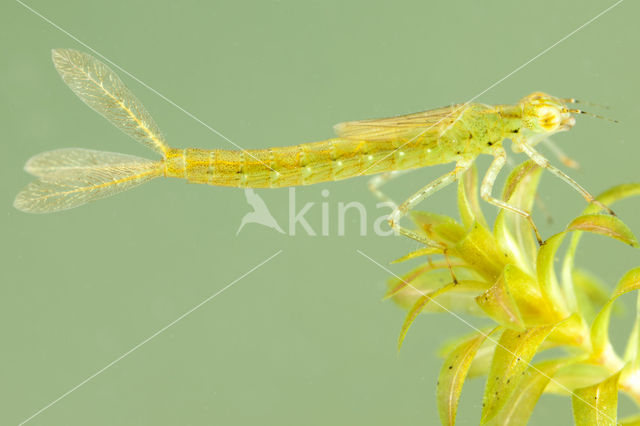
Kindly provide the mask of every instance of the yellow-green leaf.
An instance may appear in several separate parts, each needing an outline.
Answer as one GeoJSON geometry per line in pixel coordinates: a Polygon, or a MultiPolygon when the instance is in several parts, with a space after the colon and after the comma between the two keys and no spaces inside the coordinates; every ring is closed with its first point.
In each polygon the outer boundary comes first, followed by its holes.
{"type": "Polygon", "coordinates": [[[476,222],[487,228],[486,221],[480,207],[478,200],[478,186],[477,171],[474,163],[474,165],[468,170],[467,170],[459,180],[458,185],[458,207],[463,225],[468,229],[476,222]]]}
{"type": "Polygon", "coordinates": [[[537,258],[537,273],[540,289],[545,298],[551,302],[559,317],[566,317],[568,313],[564,298],[560,290],[554,267],[554,263],[556,252],[566,236],[566,232],[561,232],[549,238],[543,246],[539,250],[537,258]]]}
{"type": "Polygon", "coordinates": [[[630,230],[618,217],[607,214],[589,214],[580,216],[572,221],[567,228],[568,231],[585,231],[604,235],[621,241],[634,247],[638,247],[638,241],[630,230]]]}
{"type": "MultiPolygon", "coordinates": [[[[396,278],[389,283],[389,292],[387,297],[392,299],[392,301],[404,309],[410,310],[419,298],[452,282],[453,278],[452,272],[449,268],[446,261],[441,262],[435,262],[416,269],[414,276],[410,273],[401,278],[396,278]]],[[[460,291],[453,293],[449,293],[449,296],[444,295],[440,298],[439,302],[445,305],[447,309],[456,308],[460,308],[469,313],[479,312],[480,310],[471,295],[467,295],[460,291]]],[[[458,281],[473,280],[478,278],[468,267],[453,266],[458,281]]],[[[437,305],[431,306],[430,304],[429,311],[439,312],[437,305]]],[[[489,286],[487,282],[485,289],[489,286]]],[[[473,293],[473,298],[477,295],[473,293]]]]}
{"type": "MultiPolygon", "coordinates": [[[[629,184],[623,184],[610,188],[596,197],[597,200],[608,206],[620,200],[633,196],[640,195],[640,183],[633,183],[629,184]]],[[[585,208],[584,213],[594,213],[600,210],[600,206],[591,204],[585,208]]]]}
{"type": "Polygon", "coordinates": [[[418,227],[426,236],[435,241],[445,243],[456,243],[462,239],[466,233],[464,228],[452,218],[448,216],[429,212],[419,211],[409,211],[411,218],[418,227]]]}
{"type": "Polygon", "coordinates": [[[506,264],[513,262],[508,254],[500,249],[495,239],[487,228],[477,223],[475,223],[467,235],[457,244],[452,252],[462,259],[490,282],[495,281],[502,272],[506,264]]]}
{"type": "Polygon", "coordinates": [[[629,366],[630,371],[640,371],[640,291],[637,296],[636,307],[636,315],[633,328],[627,341],[627,344],[624,355],[624,361],[630,363],[629,366]]]}
{"type": "Polygon", "coordinates": [[[549,382],[561,365],[567,362],[566,360],[548,360],[537,364],[526,369],[523,376],[508,401],[499,412],[488,424],[492,426],[515,425],[526,425],[532,413],[534,408],[549,382]]]}
{"type": "Polygon", "coordinates": [[[616,426],[617,420],[618,384],[620,373],[619,372],[601,382],[591,386],[574,390],[572,400],[574,419],[576,426],[616,426]]]}
{"type": "Polygon", "coordinates": [[[555,310],[551,302],[542,293],[539,284],[536,279],[525,272],[515,265],[511,264],[506,266],[501,277],[504,281],[516,303],[526,326],[533,326],[546,325],[557,322],[563,319],[555,310]]]}
{"type": "Polygon", "coordinates": [[[588,326],[580,314],[576,313],[570,316],[558,324],[548,337],[546,343],[553,344],[558,344],[579,347],[585,347],[585,349],[590,349],[589,345],[590,341],[589,337],[590,333],[588,326]]]}
{"type": "MultiPolygon", "coordinates": [[[[494,226],[494,235],[503,249],[508,251],[520,267],[529,272],[533,272],[536,252],[538,247],[537,242],[533,236],[533,231],[529,222],[521,216],[512,212],[502,209],[496,218],[494,226]]],[[[527,212],[531,211],[542,169],[532,161],[526,161],[515,168],[507,179],[503,192],[503,199],[510,204],[527,212]]]]}
{"type": "Polygon", "coordinates": [[[490,370],[491,364],[495,350],[496,344],[492,341],[485,341],[485,343],[481,346],[476,355],[476,356],[471,365],[468,372],[467,377],[471,378],[476,377],[486,376],[490,370]]]}
{"type": "Polygon", "coordinates": [[[626,273],[619,282],[612,296],[599,312],[594,321],[591,328],[591,338],[593,349],[593,358],[597,359],[610,349],[609,333],[608,332],[612,305],[618,297],[626,293],[640,288],[640,268],[634,268],[626,273]]]}
{"type": "Polygon", "coordinates": [[[531,328],[523,332],[508,329],[503,332],[495,351],[484,392],[481,422],[483,424],[495,417],[511,396],[522,377],[522,373],[528,368],[531,360],[542,343],[553,329],[554,325],[531,328]]]}
{"type": "MultiPolygon", "coordinates": [[[[445,261],[440,261],[438,262],[433,262],[422,265],[416,268],[399,278],[394,278],[388,281],[388,286],[389,288],[383,299],[386,299],[391,297],[408,287],[415,287],[418,289],[424,289],[424,287],[415,284],[419,277],[423,276],[428,273],[435,270],[449,269],[449,263],[445,261]]],[[[443,282],[442,284],[446,284],[449,280],[448,278],[447,282],[443,282]]],[[[451,278],[451,273],[449,273],[449,278],[451,278]]]]}
{"type": "Polygon", "coordinates": [[[616,298],[626,293],[640,288],[640,267],[629,270],[621,279],[617,285],[612,297],[616,298]]]}
{"type": "Polygon", "coordinates": [[[476,291],[478,292],[486,290],[486,283],[478,281],[468,280],[464,280],[457,283],[450,283],[432,292],[423,294],[417,301],[408,313],[402,326],[398,341],[398,350],[399,350],[410,327],[418,315],[424,310],[426,305],[431,301],[433,301],[439,306],[444,307],[444,305],[435,300],[437,297],[449,292],[463,292],[476,291]]]}
{"type": "Polygon", "coordinates": [[[502,199],[509,202],[513,206],[521,209],[527,211],[531,209],[535,198],[535,194],[542,170],[536,163],[531,160],[527,160],[514,168],[508,177],[504,185],[502,199]]]}
{"type": "Polygon", "coordinates": [[[409,253],[406,255],[393,261],[392,264],[396,263],[400,263],[409,260],[419,257],[424,256],[428,256],[438,254],[443,254],[443,249],[436,247],[426,247],[419,249],[409,253]]]}
{"type": "MultiPolygon", "coordinates": [[[[574,266],[575,255],[582,233],[582,232],[575,232],[572,236],[570,245],[565,255],[562,272],[564,289],[570,309],[574,311],[577,307],[573,286],[572,273],[574,266]]],[[[633,196],[640,195],[640,183],[627,184],[619,185],[610,189],[599,195],[596,199],[608,206],[620,200],[633,196]]],[[[593,204],[591,204],[583,210],[583,214],[589,214],[597,212],[600,208],[593,204]]]]}
{"type": "Polygon", "coordinates": [[[552,393],[569,396],[572,389],[590,386],[603,380],[610,376],[611,372],[607,367],[589,362],[574,362],[561,367],[555,374],[554,379],[548,386],[546,391],[552,393]]]}
{"type": "Polygon", "coordinates": [[[476,298],[477,303],[488,316],[498,323],[507,328],[520,331],[524,331],[525,325],[517,305],[511,294],[503,274],[496,282],[496,283],[485,292],[476,298]]]}
{"type": "Polygon", "coordinates": [[[498,327],[486,334],[480,334],[464,341],[449,353],[443,364],[439,377],[437,387],[437,402],[441,421],[443,425],[452,426],[455,424],[456,413],[459,399],[466,376],[470,366],[478,350],[487,337],[500,328],[498,327]]]}

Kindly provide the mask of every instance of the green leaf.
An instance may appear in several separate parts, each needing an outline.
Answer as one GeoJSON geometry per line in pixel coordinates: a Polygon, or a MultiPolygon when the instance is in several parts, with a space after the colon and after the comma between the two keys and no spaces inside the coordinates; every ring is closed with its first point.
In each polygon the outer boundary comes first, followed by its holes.
{"type": "Polygon", "coordinates": [[[591,331],[591,339],[593,348],[592,355],[594,359],[598,359],[611,350],[608,330],[609,326],[611,310],[613,304],[619,296],[629,292],[640,288],[640,268],[634,268],[626,273],[621,279],[616,287],[612,296],[599,312],[592,324],[591,331]]]}
{"type": "Polygon", "coordinates": [[[617,420],[618,384],[620,373],[619,372],[601,382],[591,386],[575,390],[572,399],[574,418],[576,426],[616,426],[617,420]]]}
{"type": "Polygon", "coordinates": [[[611,372],[606,366],[594,364],[590,362],[574,362],[561,367],[556,373],[553,381],[549,383],[546,392],[554,393],[567,396],[570,396],[573,389],[590,386],[603,380],[610,376],[611,372]]]}
{"type": "Polygon", "coordinates": [[[616,298],[624,294],[634,290],[640,289],[640,267],[629,270],[624,276],[623,276],[617,285],[612,297],[616,298]]]}
{"type": "Polygon", "coordinates": [[[545,298],[551,302],[558,316],[561,318],[568,316],[568,312],[563,295],[560,289],[554,267],[554,263],[556,252],[566,236],[566,232],[561,232],[549,238],[543,246],[539,250],[537,258],[537,275],[541,291],[545,298]]]}
{"type": "Polygon", "coordinates": [[[488,424],[492,426],[513,425],[527,425],[534,408],[549,382],[556,372],[567,360],[548,360],[537,364],[526,369],[522,378],[517,385],[508,401],[499,412],[488,424]]]}
{"type": "Polygon", "coordinates": [[[511,259],[507,253],[501,250],[493,236],[487,228],[477,223],[475,223],[467,234],[455,247],[451,252],[462,259],[490,282],[494,282],[502,272],[506,264],[513,263],[511,259]]]}
{"type": "MultiPolygon", "coordinates": [[[[597,200],[609,206],[615,202],[619,201],[632,196],[636,196],[640,195],[640,183],[632,183],[630,184],[624,184],[613,187],[607,190],[596,197],[597,200]]],[[[594,213],[600,210],[599,206],[591,204],[585,208],[584,213],[594,213]]]]}
{"type": "Polygon", "coordinates": [[[562,319],[555,310],[550,300],[542,294],[538,281],[514,264],[511,264],[506,266],[501,277],[504,281],[516,303],[526,326],[533,326],[546,325],[557,322],[562,319]]]}
{"type": "Polygon", "coordinates": [[[392,264],[399,263],[416,258],[423,256],[429,256],[437,254],[443,254],[443,249],[438,247],[426,247],[419,249],[409,253],[406,255],[391,262],[392,264]]]}
{"type": "Polygon", "coordinates": [[[485,376],[487,375],[490,369],[493,356],[495,351],[496,343],[492,341],[485,341],[478,351],[475,358],[472,363],[467,375],[469,378],[485,376]]]}
{"type": "Polygon", "coordinates": [[[516,388],[529,364],[541,344],[553,329],[554,325],[531,328],[523,332],[508,329],[504,331],[496,347],[484,394],[481,422],[483,424],[495,417],[509,399],[516,388]]]}
{"type": "MultiPolygon", "coordinates": [[[[389,297],[396,304],[404,309],[409,310],[415,305],[419,298],[452,282],[453,278],[452,273],[446,265],[441,268],[433,269],[429,270],[428,268],[421,273],[418,269],[415,276],[406,275],[407,279],[395,279],[390,282],[390,292],[389,297]]],[[[465,293],[461,288],[460,291],[445,293],[438,298],[438,302],[448,309],[459,309],[465,312],[475,314],[482,312],[475,302],[474,298],[478,293],[478,291],[465,293]]],[[[455,273],[458,281],[476,280],[477,276],[473,271],[467,268],[454,266],[455,273]]],[[[429,304],[426,309],[431,312],[442,312],[444,309],[438,308],[438,304],[429,304]]],[[[488,283],[485,283],[484,289],[488,288],[488,283]]],[[[432,265],[436,265],[435,261],[432,265]]]]}
{"type": "Polygon", "coordinates": [[[590,214],[580,216],[572,221],[567,228],[568,231],[586,231],[603,235],[619,240],[634,247],[638,247],[638,241],[630,230],[618,217],[607,214],[590,214]]]}
{"type": "Polygon", "coordinates": [[[521,331],[525,331],[525,325],[517,305],[509,290],[503,274],[496,282],[496,283],[485,292],[476,298],[477,303],[488,316],[498,323],[507,328],[521,331]]]}
{"type": "Polygon", "coordinates": [[[629,362],[629,367],[630,371],[640,371],[640,291],[637,296],[636,307],[636,315],[633,327],[627,342],[627,344],[624,355],[624,362],[629,362]]]}
{"type": "Polygon", "coordinates": [[[558,324],[556,327],[548,337],[546,343],[553,344],[558,344],[578,347],[582,347],[586,350],[590,350],[590,331],[588,326],[580,314],[575,313],[570,316],[558,324]]]}
{"type": "Polygon", "coordinates": [[[453,282],[427,294],[423,294],[417,301],[408,313],[402,326],[398,341],[398,349],[399,351],[408,331],[415,319],[425,308],[430,301],[434,301],[434,303],[441,307],[446,307],[441,303],[435,299],[439,296],[449,292],[476,292],[485,291],[487,283],[479,281],[466,281],[453,282]]]}
{"type": "Polygon", "coordinates": [[[487,337],[496,331],[501,327],[497,327],[487,334],[480,334],[464,341],[453,350],[449,354],[444,362],[439,376],[437,388],[437,402],[441,421],[443,425],[452,426],[455,424],[456,413],[460,395],[469,369],[474,358],[478,350],[487,337]]]}
{"type": "Polygon", "coordinates": [[[445,244],[456,243],[462,239],[466,233],[465,228],[452,218],[448,216],[429,212],[419,211],[409,211],[411,218],[418,227],[426,236],[435,241],[440,242],[445,244]]]}
{"type": "Polygon", "coordinates": [[[487,227],[487,223],[481,210],[478,200],[478,186],[477,171],[475,164],[468,170],[467,170],[459,180],[458,185],[458,210],[459,210],[462,222],[465,228],[468,229],[476,222],[485,227],[487,227]]]}
{"type": "MultiPolygon", "coordinates": [[[[582,232],[574,232],[570,245],[565,255],[562,269],[563,283],[565,294],[567,298],[569,308],[573,311],[577,310],[577,305],[574,292],[572,277],[572,272],[574,268],[575,256],[582,232]]],[[[609,206],[615,202],[633,196],[640,195],[640,183],[624,184],[612,188],[599,195],[596,199],[609,206]]],[[[582,213],[587,214],[595,213],[600,209],[597,205],[589,204],[582,213]]]]}
{"type": "MultiPolygon", "coordinates": [[[[501,208],[496,218],[494,226],[494,234],[502,248],[510,253],[520,267],[533,274],[535,257],[538,247],[530,224],[524,217],[501,208]]],[[[532,209],[542,169],[530,160],[516,167],[508,177],[503,190],[503,200],[516,207],[528,212],[532,209]]]]}
{"type": "MultiPolygon", "coordinates": [[[[443,285],[449,282],[451,277],[451,273],[449,270],[449,263],[445,261],[438,261],[421,265],[399,278],[393,278],[388,281],[388,285],[389,289],[383,298],[383,300],[391,297],[408,288],[415,291],[412,287],[422,290],[426,288],[434,288],[421,285],[425,283],[424,277],[431,271],[445,270],[449,271],[448,277],[445,282],[440,283],[443,285]],[[422,276],[423,279],[419,280],[422,276]]],[[[434,281],[435,280],[430,280],[429,284],[434,281]]],[[[441,285],[435,285],[438,287],[441,285]]]]}

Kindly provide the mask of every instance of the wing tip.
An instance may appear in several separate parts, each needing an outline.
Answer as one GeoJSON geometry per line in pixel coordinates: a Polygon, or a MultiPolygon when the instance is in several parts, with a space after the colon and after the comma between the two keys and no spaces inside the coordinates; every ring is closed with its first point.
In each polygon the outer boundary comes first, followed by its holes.
{"type": "Polygon", "coordinates": [[[51,55],[52,61],[56,69],[60,73],[62,73],[63,67],[67,65],[70,61],[69,54],[68,56],[69,49],[57,48],[51,50],[51,55]]]}
{"type": "Polygon", "coordinates": [[[13,204],[14,208],[24,213],[33,214],[44,214],[53,213],[70,209],[84,204],[88,201],[72,202],[70,198],[66,202],[58,203],[54,203],[50,202],[52,196],[57,194],[50,192],[48,193],[42,192],[48,190],[42,186],[47,184],[41,180],[36,180],[29,184],[16,195],[13,204]]]}
{"type": "Polygon", "coordinates": [[[14,200],[13,205],[14,208],[24,213],[44,213],[36,209],[29,194],[28,189],[24,189],[17,194],[14,200]]]}
{"type": "Polygon", "coordinates": [[[56,63],[59,59],[60,58],[65,56],[65,53],[70,49],[60,48],[54,48],[52,49],[51,50],[51,56],[54,63],[56,63]]]}
{"type": "Polygon", "coordinates": [[[35,172],[35,168],[34,164],[36,163],[37,159],[41,154],[37,154],[29,158],[24,165],[23,170],[29,174],[34,175],[32,176],[37,176],[39,175],[35,172]]]}
{"type": "Polygon", "coordinates": [[[340,135],[343,133],[346,126],[346,124],[345,122],[342,122],[338,123],[333,126],[333,130],[335,134],[340,135]]]}
{"type": "Polygon", "coordinates": [[[85,60],[88,55],[84,53],[74,49],[66,48],[53,48],[51,52],[52,61],[56,69],[61,73],[68,67],[72,64],[76,64],[80,63],[85,60]]]}

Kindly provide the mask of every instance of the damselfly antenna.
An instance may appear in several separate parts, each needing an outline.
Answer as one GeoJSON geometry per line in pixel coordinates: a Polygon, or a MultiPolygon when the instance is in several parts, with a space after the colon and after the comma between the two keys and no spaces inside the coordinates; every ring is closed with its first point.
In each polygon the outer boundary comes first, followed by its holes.
{"type": "Polygon", "coordinates": [[[586,115],[600,119],[601,119],[615,123],[619,123],[619,121],[615,119],[592,113],[584,111],[585,110],[575,109],[567,109],[568,112],[586,115]]]}
{"type": "Polygon", "coordinates": [[[580,100],[573,98],[562,98],[560,99],[566,103],[579,104],[597,107],[608,110],[609,109],[610,109],[608,106],[601,104],[580,100]]]}

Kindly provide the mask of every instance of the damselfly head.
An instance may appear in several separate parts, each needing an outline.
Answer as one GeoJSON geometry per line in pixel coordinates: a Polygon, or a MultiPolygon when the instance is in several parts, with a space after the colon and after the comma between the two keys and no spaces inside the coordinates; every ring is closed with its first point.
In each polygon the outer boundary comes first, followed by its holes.
{"type": "Polygon", "coordinates": [[[522,114],[523,126],[534,133],[541,133],[550,134],[568,130],[575,125],[575,119],[571,113],[578,111],[569,109],[566,104],[564,99],[557,98],[541,92],[535,92],[522,99],[519,103],[522,108],[522,114]]]}

